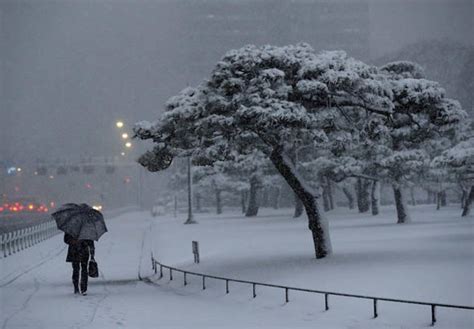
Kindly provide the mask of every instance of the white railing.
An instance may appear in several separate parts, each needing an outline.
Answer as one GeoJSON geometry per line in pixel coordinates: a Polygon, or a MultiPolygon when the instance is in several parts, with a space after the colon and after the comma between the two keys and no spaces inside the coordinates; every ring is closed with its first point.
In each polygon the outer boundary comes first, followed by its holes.
{"type": "MultiPolygon", "coordinates": [[[[1,247],[0,258],[5,258],[34,245],[40,242],[63,232],[57,229],[55,221],[51,220],[51,221],[2,234],[0,236],[0,241],[1,247]]],[[[130,206],[126,207],[118,208],[112,210],[106,211],[104,215],[109,218],[118,216],[131,211],[139,210],[138,206],[130,206]]]]}
{"type": "Polygon", "coordinates": [[[0,257],[4,258],[9,256],[34,245],[40,242],[58,234],[63,232],[58,230],[55,221],[50,221],[44,223],[10,232],[2,234],[0,235],[1,250],[0,257]]]}

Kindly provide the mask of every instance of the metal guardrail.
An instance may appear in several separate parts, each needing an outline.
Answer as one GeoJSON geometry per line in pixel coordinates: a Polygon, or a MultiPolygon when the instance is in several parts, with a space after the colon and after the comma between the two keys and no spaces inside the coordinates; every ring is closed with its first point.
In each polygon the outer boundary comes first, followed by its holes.
{"type": "MultiPolygon", "coordinates": [[[[50,220],[50,221],[20,229],[1,234],[0,235],[0,243],[1,247],[0,258],[5,258],[22,250],[38,243],[55,235],[56,235],[64,232],[58,230],[54,220],[50,220]]],[[[130,206],[126,207],[109,210],[105,213],[110,217],[115,217],[131,211],[140,209],[136,206],[130,206]]]]}
{"type": "Polygon", "coordinates": [[[160,274],[159,279],[163,278],[163,270],[164,268],[169,270],[169,279],[173,281],[173,271],[183,273],[184,287],[188,284],[187,279],[187,275],[202,276],[202,289],[206,290],[206,278],[225,281],[226,294],[230,293],[229,283],[232,282],[247,284],[252,285],[252,295],[254,299],[257,296],[256,291],[257,286],[270,287],[284,290],[285,302],[287,303],[290,301],[289,296],[289,291],[296,291],[312,293],[324,295],[325,307],[325,311],[329,310],[329,295],[371,300],[373,303],[373,318],[377,318],[379,314],[378,311],[378,303],[379,301],[421,305],[430,306],[431,314],[431,325],[434,326],[437,320],[436,317],[436,307],[451,308],[457,309],[474,310],[474,306],[457,305],[438,303],[415,301],[381,297],[369,296],[336,292],[309,289],[294,287],[272,284],[243,280],[229,278],[188,271],[165,265],[156,260],[151,254],[152,269],[156,275],[159,267],[160,274]]]}
{"type": "Polygon", "coordinates": [[[7,257],[26,248],[28,248],[61,232],[57,229],[55,221],[50,221],[41,224],[18,230],[2,234],[1,233],[0,240],[2,252],[0,253],[0,257],[6,258],[7,257]]]}
{"type": "MultiPolygon", "coordinates": [[[[58,229],[54,220],[50,220],[50,221],[6,233],[0,234],[0,243],[1,247],[0,258],[5,258],[14,254],[26,248],[28,248],[40,242],[63,232],[58,229]]],[[[106,214],[110,217],[115,217],[131,211],[138,210],[138,206],[130,206],[106,211],[106,214]]]]}

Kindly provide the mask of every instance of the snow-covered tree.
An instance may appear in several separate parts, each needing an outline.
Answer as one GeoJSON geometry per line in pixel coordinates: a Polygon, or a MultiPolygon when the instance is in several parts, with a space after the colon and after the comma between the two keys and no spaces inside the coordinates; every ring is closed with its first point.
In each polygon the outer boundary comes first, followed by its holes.
{"type": "Polygon", "coordinates": [[[470,212],[472,204],[474,201],[474,137],[470,137],[444,152],[433,160],[433,166],[438,167],[449,167],[458,177],[458,178],[466,188],[470,188],[464,200],[462,216],[467,216],[470,212]]]}
{"type": "Polygon", "coordinates": [[[154,140],[155,148],[142,156],[139,161],[150,170],[166,170],[175,156],[192,156],[194,163],[208,164],[218,160],[233,160],[239,154],[247,154],[252,150],[259,150],[266,155],[303,203],[308,217],[308,226],[312,234],[316,258],[326,257],[331,251],[327,221],[320,210],[317,200],[318,195],[299,174],[295,167],[294,156],[295,149],[302,145],[310,145],[316,148],[324,148],[326,142],[336,139],[354,141],[360,138],[360,128],[373,116],[387,118],[392,114],[391,92],[384,78],[375,68],[348,57],[344,52],[332,52],[316,55],[309,45],[303,45],[280,47],[267,46],[261,47],[249,46],[228,52],[217,65],[208,81],[197,88],[188,88],[168,102],[166,110],[157,122],[136,124],[135,133],[139,138],[154,140]]]}
{"type": "Polygon", "coordinates": [[[198,167],[193,171],[193,180],[196,188],[200,190],[205,192],[209,191],[211,195],[214,195],[215,199],[216,213],[221,215],[222,211],[222,193],[229,188],[229,179],[226,175],[219,171],[217,166],[212,167],[208,166],[204,166],[198,167]]]}
{"type": "Polygon", "coordinates": [[[381,71],[386,73],[389,79],[393,95],[393,114],[388,118],[383,118],[376,130],[380,133],[385,141],[384,145],[389,152],[377,163],[385,176],[392,182],[398,219],[398,223],[404,223],[410,220],[403,193],[402,186],[410,177],[422,169],[430,159],[430,156],[424,147],[429,141],[454,136],[467,115],[461,108],[459,102],[445,97],[445,91],[435,82],[424,79],[423,71],[417,64],[402,61],[387,64],[381,67],[381,71]]]}

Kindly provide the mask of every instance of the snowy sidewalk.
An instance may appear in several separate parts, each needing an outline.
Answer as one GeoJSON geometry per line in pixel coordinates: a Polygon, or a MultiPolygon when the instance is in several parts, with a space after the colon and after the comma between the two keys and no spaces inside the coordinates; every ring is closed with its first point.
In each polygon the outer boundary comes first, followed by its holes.
{"type": "Polygon", "coordinates": [[[263,309],[248,300],[241,301],[228,298],[223,294],[203,293],[192,288],[181,291],[164,281],[153,284],[138,281],[138,274],[140,259],[143,255],[142,275],[151,275],[149,256],[149,248],[143,242],[147,234],[151,232],[149,213],[132,213],[120,216],[108,222],[109,231],[96,245],[96,256],[101,271],[99,279],[89,279],[88,296],[73,295],[72,290],[70,264],[65,263],[66,250],[62,241],[62,236],[58,236],[4,260],[0,273],[0,328],[5,329],[30,328],[34,329],[97,328],[221,328],[225,327],[248,328],[306,327],[309,317],[296,322],[285,314],[269,309],[263,309]]]}
{"type": "Polygon", "coordinates": [[[149,222],[135,213],[132,219],[139,218],[143,220],[134,221],[126,214],[108,221],[109,231],[96,245],[97,250],[96,255],[101,271],[99,279],[90,279],[89,295],[84,297],[72,294],[71,273],[71,265],[65,262],[66,252],[65,245],[62,240],[63,236],[59,235],[2,261],[2,269],[0,274],[1,296],[1,308],[0,325],[4,328],[68,328],[105,327],[100,322],[116,327],[122,322],[122,313],[105,306],[108,298],[124,298],[123,289],[133,290],[138,283],[138,271],[142,247],[143,236],[149,226],[149,222]]]}

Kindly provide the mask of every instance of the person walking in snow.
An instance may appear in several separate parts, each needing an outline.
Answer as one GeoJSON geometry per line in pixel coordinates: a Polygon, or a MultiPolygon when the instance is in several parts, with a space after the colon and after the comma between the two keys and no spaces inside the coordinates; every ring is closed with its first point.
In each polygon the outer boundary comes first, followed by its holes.
{"type": "Polygon", "coordinates": [[[87,295],[88,275],[88,267],[89,257],[94,261],[95,249],[93,240],[78,240],[74,238],[69,234],[66,233],[64,236],[64,241],[68,246],[68,251],[67,255],[66,262],[71,262],[73,270],[72,276],[72,280],[74,287],[74,294],[78,294],[87,295]],[[79,289],[79,277],[80,279],[80,292],[79,289]]]}

